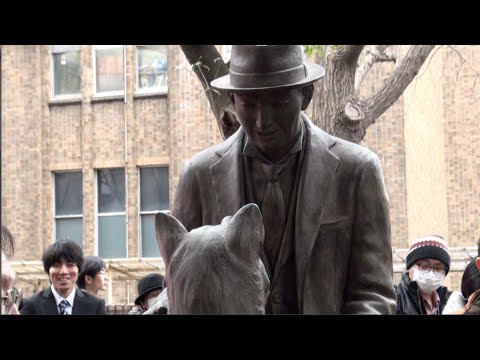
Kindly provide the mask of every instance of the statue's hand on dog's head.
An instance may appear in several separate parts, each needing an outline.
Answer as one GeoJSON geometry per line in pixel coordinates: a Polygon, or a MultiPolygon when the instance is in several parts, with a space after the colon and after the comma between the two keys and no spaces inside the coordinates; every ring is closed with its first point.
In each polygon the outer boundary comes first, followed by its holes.
{"type": "Polygon", "coordinates": [[[224,218],[220,225],[201,227],[188,232],[182,224],[173,216],[163,213],[157,213],[155,220],[157,241],[166,267],[166,279],[169,309],[169,314],[264,314],[269,288],[269,280],[260,256],[263,250],[264,234],[263,220],[259,208],[254,204],[246,204],[235,215],[224,218]]]}

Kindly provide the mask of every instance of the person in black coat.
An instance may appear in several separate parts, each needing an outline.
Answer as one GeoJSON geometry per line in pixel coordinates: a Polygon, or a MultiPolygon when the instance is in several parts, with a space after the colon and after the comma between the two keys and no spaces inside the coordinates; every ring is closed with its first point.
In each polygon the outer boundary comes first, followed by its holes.
{"type": "Polygon", "coordinates": [[[83,252],[80,246],[73,241],[68,239],[57,241],[50,246],[43,255],[42,260],[45,270],[48,275],[51,286],[30,297],[23,302],[20,309],[20,314],[61,315],[85,315],[106,314],[106,309],[104,300],[88,293],[81,291],[76,285],[78,275],[82,268],[84,260],[83,252]]]}
{"type": "Polygon", "coordinates": [[[450,265],[450,257],[446,241],[441,236],[425,236],[415,240],[411,246],[406,261],[406,269],[399,284],[395,286],[397,298],[397,314],[412,315],[441,315],[451,293],[445,286],[441,286],[445,277],[448,273],[450,265]]]}

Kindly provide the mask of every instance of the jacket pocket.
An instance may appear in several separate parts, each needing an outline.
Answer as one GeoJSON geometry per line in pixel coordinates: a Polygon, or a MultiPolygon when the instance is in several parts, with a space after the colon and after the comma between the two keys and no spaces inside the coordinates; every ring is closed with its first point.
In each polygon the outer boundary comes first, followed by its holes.
{"type": "Polygon", "coordinates": [[[309,266],[309,273],[312,296],[316,298],[320,308],[324,309],[328,313],[340,313],[343,305],[343,291],[346,281],[350,245],[351,223],[345,219],[338,219],[335,221],[321,224],[311,255],[309,266]]]}

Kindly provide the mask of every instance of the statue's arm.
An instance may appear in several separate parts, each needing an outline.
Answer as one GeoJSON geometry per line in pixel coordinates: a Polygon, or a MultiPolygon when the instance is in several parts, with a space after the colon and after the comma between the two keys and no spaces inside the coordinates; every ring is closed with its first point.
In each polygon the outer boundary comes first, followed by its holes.
{"type": "Polygon", "coordinates": [[[195,228],[202,226],[202,208],[200,191],[198,179],[193,163],[190,159],[186,164],[184,169],[180,177],[178,185],[175,194],[174,206],[171,214],[181,222],[185,227],[189,231],[195,228]]]}
{"type": "Polygon", "coordinates": [[[373,152],[366,152],[356,171],[355,212],[353,227],[351,255],[350,254],[347,287],[344,294],[345,300],[342,312],[347,313],[382,314],[394,314],[396,310],[396,297],[393,282],[393,273],[389,203],[379,159],[373,152]]]}

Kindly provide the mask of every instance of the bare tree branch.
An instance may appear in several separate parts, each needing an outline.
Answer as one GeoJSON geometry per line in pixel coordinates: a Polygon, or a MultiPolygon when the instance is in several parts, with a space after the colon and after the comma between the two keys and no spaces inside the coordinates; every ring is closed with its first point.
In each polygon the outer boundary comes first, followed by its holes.
{"type": "Polygon", "coordinates": [[[368,127],[372,123],[380,116],[401,96],[403,92],[417,74],[432,50],[434,49],[435,45],[417,45],[411,46],[402,62],[393,72],[382,87],[374,94],[365,100],[365,112],[369,114],[366,117],[367,124],[364,125],[368,127]]]}
{"type": "Polygon", "coordinates": [[[356,65],[358,61],[358,59],[365,45],[344,45],[339,48],[335,53],[335,57],[337,61],[341,61],[348,65],[356,65]]]}
{"type": "MultiPolygon", "coordinates": [[[[345,45],[341,46],[326,46],[323,56],[315,53],[314,60],[325,67],[326,73],[323,80],[315,83],[315,91],[311,107],[311,116],[314,123],[333,135],[358,143],[364,138],[368,127],[376,121],[399,97],[415,77],[436,45],[419,45],[411,46],[401,64],[396,68],[378,91],[365,100],[359,100],[358,88],[372,64],[378,61],[396,61],[396,56],[388,52],[388,45],[371,45],[367,50],[368,64],[356,67],[362,51],[367,45],[345,45]],[[329,50],[335,50],[332,54],[329,50]]],[[[209,87],[210,81],[228,72],[228,66],[224,63],[215,47],[211,45],[182,45],[181,48],[203,86],[224,138],[230,136],[238,127],[233,107],[227,95],[213,90],[209,87]]]]}
{"type": "Polygon", "coordinates": [[[214,45],[180,45],[181,48],[197,77],[200,81],[204,89],[220,130],[224,139],[227,138],[235,132],[239,125],[236,119],[235,111],[231,102],[226,93],[217,91],[210,87],[210,82],[217,78],[228,74],[229,68],[224,62],[221,56],[214,45]]]}
{"type": "Polygon", "coordinates": [[[374,64],[378,62],[396,62],[396,55],[388,51],[388,47],[391,45],[366,45],[365,48],[366,52],[364,61],[357,70],[355,80],[355,91],[358,92],[362,83],[366,76],[366,75],[374,64]]]}
{"type": "MultiPolygon", "coordinates": [[[[459,56],[462,61],[460,67],[460,69],[458,70],[453,89],[452,94],[452,103],[454,96],[457,82],[459,77],[460,71],[463,66],[463,65],[467,63],[467,61],[461,52],[453,46],[451,45],[447,45],[447,47],[453,51],[459,56]]],[[[473,97],[477,78],[480,74],[476,71],[475,70],[473,71],[477,74],[476,75],[474,82],[473,87],[471,98],[473,97]]]]}
{"type": "MultiPolygon", "coordinates": [[[[440,45],[436,47],[431,55],[430,57],[429,55],[429,60],[423,71],[417,75],[416,80],[420,78],[421,77],[426,73],[429,68],[430,64],[432,61],[432,60],[436,54],[444,45],[440,45]]],[[[416,91],[417,81],[415,81],[413,85],[413,93],[414,95],[416,91]]],[[[448,58],[450,53],[447,53],[447,57],[446,56],[445,63],[448,58]]]]}

